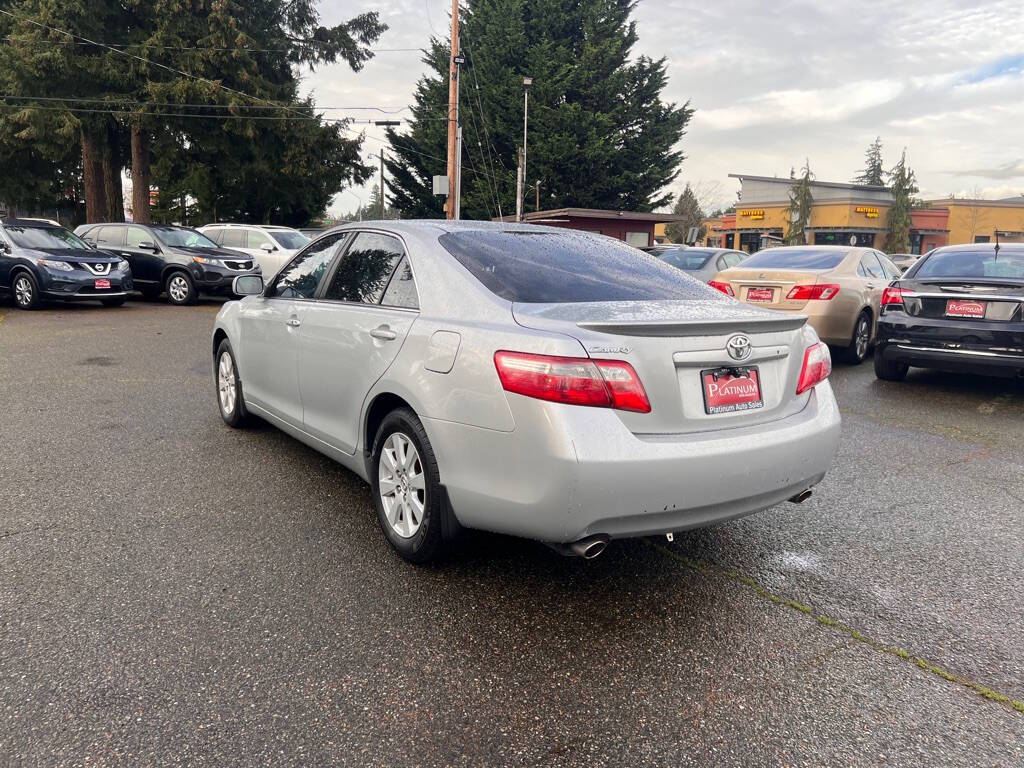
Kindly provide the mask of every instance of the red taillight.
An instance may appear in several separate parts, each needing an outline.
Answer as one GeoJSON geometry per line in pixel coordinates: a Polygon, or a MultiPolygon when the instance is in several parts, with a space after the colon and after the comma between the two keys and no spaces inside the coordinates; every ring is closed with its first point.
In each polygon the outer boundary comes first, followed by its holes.
{"type": "Polygon", "coordinates": [[[736,297],[730,283],[711,280],[708,284],[711,287],[731,297],[736,297]]]}
{"type": "Polygon", "coordinates": [[[787,296],[787,300],[832,300],[839,292],[841,287],[837,284],[816,284],[814,285],[798,285],[791,289],[787,296]]]}
{"type": "Polygon", "coordinates": [[[796,391],[797,396],[827,379],[831,372],[832,368],[830,352],[824,343],[819,342],[806,349],[796,391]]]}
{"type": "Polygon", "coordinates": [[[504,390],[534,398],[569,404],[611,408],[646,413],[650,412],[651,407],[642,383],[631,365],[620,361],[540,355],[506,351],[497,351],[494,357],[495,365],[504,390]]]}
{"type": "Polygon", "coordinates": [[[903,295],[913,292],[907,289],[896,286],[889,286],[884,289],[880,302],[881,306],[890,306],[897,305],[902,306],[904,302],[903,295]]]}

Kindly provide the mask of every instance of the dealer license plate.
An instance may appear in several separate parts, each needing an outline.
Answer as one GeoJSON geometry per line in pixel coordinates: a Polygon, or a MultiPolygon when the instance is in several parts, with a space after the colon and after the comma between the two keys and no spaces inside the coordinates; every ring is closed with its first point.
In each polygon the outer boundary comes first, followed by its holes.
{"type": "Polygon", "coordinates": [[[973,318],[976,319],[985,317],[986,309],[986,302],[973,300],[948,299],[945,313],[947,317],[973,318]]]}
{"type": "Polygon", "coordinates": [[[745,368],[724,368],[701,371],[706,414],[719,414],[763,408],[763,402],[758,368],[753,367],[745,368]]]}
{"type": "Polygon", "coordinates": [[[108,279],[96,279],[94,285],[94,289],[111,289],[111,284],[108,279]]]}
{"type": "Polygon", "coordinates": [[[746,299],[751,302],[756,302],[771,303],[774,298],[774,289],[763,287],[758,287],[754,288],[749,288],[746,295],[746,299]]]}

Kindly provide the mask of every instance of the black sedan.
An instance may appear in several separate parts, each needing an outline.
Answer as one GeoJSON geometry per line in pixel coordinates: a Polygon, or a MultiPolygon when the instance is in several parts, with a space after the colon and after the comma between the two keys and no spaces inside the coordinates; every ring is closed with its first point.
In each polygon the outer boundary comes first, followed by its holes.
{"type": "Polygon", "coordinates": [[[124,303],[128,291],[133,290],[132,278],[128,262],[112,254],[95,250],[78,237],[57,224],[38,220],[5,219],[0,222],[0,295],[12,295],[16,307],[27,310],[35,308],[44,300],[98,300],[107,306],[118,306],[124,303]]]}
{"type": "Polygon", "coordinates": [[[974,244],[938,248],[919,260],[899,279],[887,287],[882,297],[874,362],[876,375],[884,380],[903,380],[911,366],[951,371],[1006,376],[1024,376],[1024,244],[974,244]]]}

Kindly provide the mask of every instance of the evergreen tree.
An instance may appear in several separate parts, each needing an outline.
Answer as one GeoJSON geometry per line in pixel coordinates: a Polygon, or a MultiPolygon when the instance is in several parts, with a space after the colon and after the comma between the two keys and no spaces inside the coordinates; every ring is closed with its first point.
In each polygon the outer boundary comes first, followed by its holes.
{"type": "Polygon", "coordinates": [[[906,165],[906,150],[904,149],[898,163],[888,173],[889,187],[894,198],[887,212],[885,249],[886,253],[907,253],[910,247],[911,212],[915,205],[914,195],[919,191],[916,182],[915,173],[906,165]]]}
{"type": "MultiPolygon", "coordinates": [[[[462,216],[466,218],[486,218],[514,212],[516,154],[522,142],[524,76],[534,78],[530,95],[526,185],[541,181],[541,208],[571,206],[648,211],[671,203],[672,195],[663,191],[677,176],[683,155],[676,147],[693,112],[689,106],[662,102],[661,95],[666,83],[666,61],[630,56],[638,34],[630,18],[634,0],[469,0],[462,19],[461,44],[468,63],[462,68],[460,114],[463,130],[462,216]]],[[[417,84],[408,132],[388,131],[393,150],[388,166],[394,203],[405,217],[442,216],[442,198],[431,195],[431,176],[446,174],[447,99],[449,44],[434,39],[422,58],[429,71],[417,84]]],[[[525,195],[527,211],[534,207],[533,195],[525,195]]]]}
{"type": "Polygon", "coordinates": [[[790,222],[785,239],[788,245],[807,245],[807,227],[809,226],[813,202],[811,183],[814,177],[807,160],[800,176],[796,177],[795,172],[791,170],[791,178],[793,182],[790,193],[790,204],[789,208],[790,222]]]}
{"type": "Polygon", "coordinates": [[[880,186],[885,186],[885,173],[883,168],[882,145],[880,137],[876,137],[875,141],[868,147],[865,153],[865,169],[853,179],[853,183],[865,185],[880,186]]]}
{"type": "Polygon", "coordinates": [[[705,217],[698,200],[690,184],[687,183],[682,194],[678,197],[672,212],[677,215],[685,216],[684,220],[671,222],[666,228],[666,234],[671,241],[677,243],[683,243],[690,228],[699,227],[698,240],[702,239],[704,235],[704,229],[702,222],[705,217]]]}

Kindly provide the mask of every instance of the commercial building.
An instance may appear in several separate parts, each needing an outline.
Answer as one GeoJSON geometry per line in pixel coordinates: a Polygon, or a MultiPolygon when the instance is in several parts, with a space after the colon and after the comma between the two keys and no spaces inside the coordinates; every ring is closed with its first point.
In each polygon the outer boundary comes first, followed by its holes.
{"type": "MultiPolygon", "coordinates": [[[[568,228],[598,233],[621,240],[638,247],[646,247],[655,243],[655,225],[681,220],[685,217],[669,213],[651,213],[580,208],[562,208],[524,213],[524,222],[529,223],[568,228]]],[[[507,216],[497,220],[509,222],[515,221],[515,216],[507,216]]]]}
{"type": "MultiPolygon", "coordinates": [[[[1002,242],[1024,242],[1024,196],[1002,200],[979,200],[949,199],[928,201],[928,207],[916,209],[911,213],[910,251],[919,255],[941,245],[994,241],[997,233],[1002,242]]],[[[807,234],[807,244],[847,245],[883,248],[885,240],[887,214],[893,198],[887,187],[830,182],[811,181],[811,194],[813,203],[807,234]]],[[[789,198],[793,180],[785,178],[730,174],[741,182],[740,196],[734,213],[706,221],[705,244],[751,252],[782,242],[790,223],[789,198]]]]}

